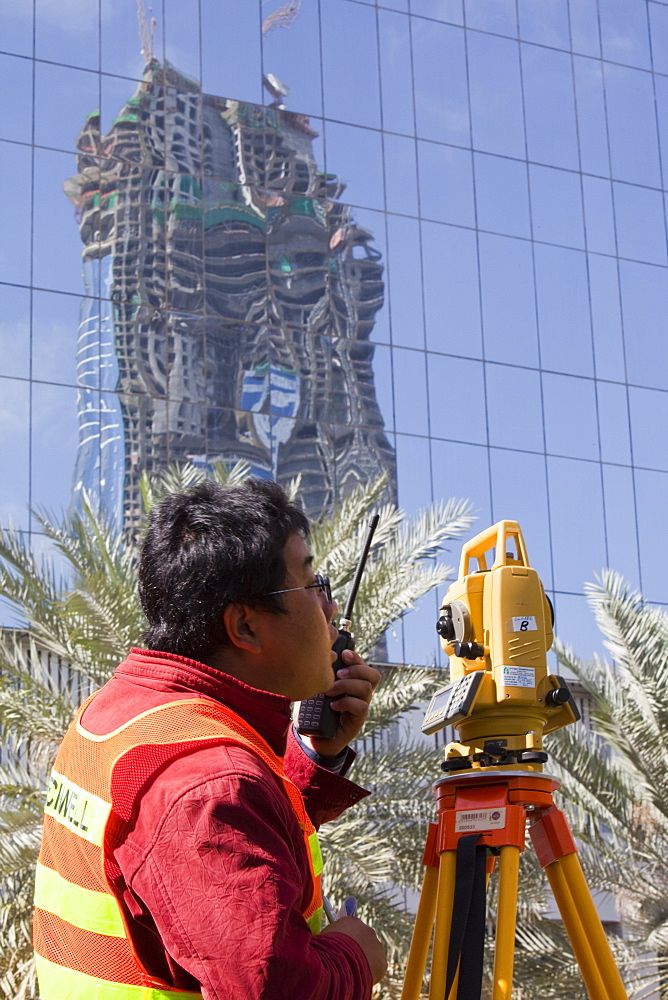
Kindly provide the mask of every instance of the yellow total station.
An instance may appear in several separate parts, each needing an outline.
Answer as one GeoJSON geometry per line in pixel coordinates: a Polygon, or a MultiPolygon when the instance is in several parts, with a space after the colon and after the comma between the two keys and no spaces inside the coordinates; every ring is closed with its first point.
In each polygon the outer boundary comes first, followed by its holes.
{"type": "Polygon", "coordinates": [[[542,735],[577,721],[579,714],[564,679],[548,673],[547,654],[553,642],[553,611],[537,572],[530,566],[520,526],[516,521],[503,520],[474,537],[463,547],[458,579],[448,588],[437,625],[443,649],[450,657],[450,684],[435,694],[425,716],[422,732],[431,733],[451,724],[457,729],[461,742],[448,745],[445,766],[447,771],[468,767],[522,767],[540,771],[546,757],[542,750],[542,735]]]}

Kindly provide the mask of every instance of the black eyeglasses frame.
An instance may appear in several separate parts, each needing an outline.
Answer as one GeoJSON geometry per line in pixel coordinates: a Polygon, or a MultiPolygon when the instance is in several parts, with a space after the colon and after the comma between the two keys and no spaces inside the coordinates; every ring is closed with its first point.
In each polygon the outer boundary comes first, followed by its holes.
{"type": "Polygon", "coordinates": [[[333,603],[330,581],[329,577],[316,574],[314,583],[301,587],[289,588],[272,592],[268,592],[265,596],[270,596],[297,591],[304,589],[319,589],[326,597],[329,604],[333,603]]]}

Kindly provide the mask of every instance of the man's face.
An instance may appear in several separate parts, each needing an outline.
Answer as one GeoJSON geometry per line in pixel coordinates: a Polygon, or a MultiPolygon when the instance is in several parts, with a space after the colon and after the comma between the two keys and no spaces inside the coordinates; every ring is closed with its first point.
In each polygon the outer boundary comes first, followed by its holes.
{"type": "MultiPolygon", "coordinates": [[[[266,647],[271,669],[275,671],[272,681],[274,691],[295,700],[302,700],[326,691],[334,680],[332,665],[336,657],[331,648],[338,634],[331,621],[339,609],[335,602],[328,602],[326,595],[316,588],[298,589],[279,595],[287,614],[271,614],[273,627],[266,647]]],[[[312,558],[304,540],[298,533],[292,533],[282,551],[286,566],[286,577],[280,589],[305,588],[315,582],[312,558]]]]}

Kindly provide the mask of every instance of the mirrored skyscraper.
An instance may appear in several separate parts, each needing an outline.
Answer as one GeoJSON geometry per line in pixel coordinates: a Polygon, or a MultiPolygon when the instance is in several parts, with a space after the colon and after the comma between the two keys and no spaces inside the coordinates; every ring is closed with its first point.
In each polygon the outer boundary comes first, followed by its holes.
{"type": "Polygon", "coordinates": [[[118,522],[132,522],[138,514],[140,474],[188,460],[196,464],[247,462],[255,474],[285,482],[298,478],[309,513],[320,514],[352,488],[387,471],[394,482],[394,452],[385,434],[374,390],[370,333],[384,299],[383,266],[371,233],[358,223],[343,199],[344,184],[318,166],[311,146],[316,134],[306,116],[283,108],[278,81],[268,81],[278,99],[268,107],[203,94],[197,84],[171,66],[152,60],[136,90],[103,136],[98,112],[89,116],[77,140],[79,173],[66,181],[65,190],[76,207],[83,248],[85,291],[78,343],[79,429],[75,490],[99,493],[118,522]]]}

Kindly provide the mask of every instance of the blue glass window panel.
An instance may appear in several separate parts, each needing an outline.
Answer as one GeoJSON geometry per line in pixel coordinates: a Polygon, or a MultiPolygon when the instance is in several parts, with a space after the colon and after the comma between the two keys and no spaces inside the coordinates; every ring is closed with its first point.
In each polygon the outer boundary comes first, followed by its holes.
{"type": "Polygon", "coordinates": [[[661,159],[663,164],[664,188],[667,182],[665,180],[668,161],[668,77],[654,74],[658,129],[660,142],[661,159]]]}
{"type": "Polygon", "coordinates": [[[662,194],[658,191],[626,184],[614,183],[613,187],[617,230],[618,252],[621,257],[665,265],[668,261],[666,251],[666,234],[662,194]]]}
{"type": "Polygon", "coordinates": [[[629,402],[631,414],[631,427],[633,442],[633,460],[635,466],[668,471],[668,435],[665,431],[668,427],[668,393],[664,391],[651,390],[630,386],[629,391],[629,402]]]}
{"type": "Polygon", "coordinates": [[[536,244],[535,257],[539,331],[542,368],[559,372],[590,376],[594,374],[594,365],[586,256],[583,252],[536,244]]]}
{"type": "MultiPolygon", "coordinates": [[[[33,295],[33,313],[32,322],[33,344],[33,377],[42,381],[57,382],[74,385],[76,381],[76,369],[77,341],[82,300],[79,296],[53,293],[34,290],[33,295]]],[[[99,300],[93,300],[93,312],[99,314],[99,300]]]]}
{"type": "Polygon", "coordinates": [[[421,138],[467,146],[471,145],[467,89],[466,84],[466,61],[463,29],[414,17],[412,24],[413,66],[417,133],[421,138]]]}
{"type": "Polygon", "coordinates": [[[347,185],[343,198],[347,203],[380,210],[384,209],[384,190],[381,133],[373,130],[326,121],[325,131],[326,166],[328,172],[335,174],[347,185]]]}
{"type": "Polygon", "coordinates": [[[394,10],[404,12],[408,12],[409,8],[409,0],[383,0],[383,6],[394,10]]]}
{"type": "Polygon", "coordinates": [[[465,0],[466,20],[467,27],[479,29],[512,37],[517,37],[518,32],[516,0],[475,0],[465,0]]]}
{"type": "Polygon", "coordinates": [[[566,49],[570,49],[569,20],[568,15],[567,0],[518,0],[520,38],[541,45],[566,49]]]}
{"type": "Polygon", "coordinates": [[[418,214],[417,154],[415,140],[384,132],[383,137],[386,206],[388,211],[415,216],[418,214]]]}
{"type": "MultiPolygon", "coordinates": [[[[384,214],[371,210],[355,208],[354,219],[358,224],[372,234],[373,238],[368,245],[380,254],[382,262],[387,262],[388,254],[386,243],[386,218],[384,214]]],[[[390,344],[389,311],[388,307],[389,289],[389,277],[386,272],[383,276],[384,284],[384,303],[374,317],[374,325],[370,334],[370,340],[390,344]]]]}
{"type": "Polygon", "coordinates": [[[388,663],[405,663],[403,636],[403,622],[400,618],[392,624],[384,634],[384,641],[386,642],[387,656],[388,663]]]}
{"type": "Polygon", "coordinates": [[[668,598],[668,586],[666,580],[666,567],[668,563],[668,532],[663,530],[668,506],[668,473],[655,471],[635,470],[637,517],[641,571],[641,585],[644,598],[648,601],[666,602],[668,598]]]}
{"type": "Polygon", "coordinates": [[[520,158],[526,156],[519,50],[518,43],[491,35],[474,32],[468,32],[468,54],[470,81],[473,146],[479,150],[520,158]]]}
{"type": "Polygon", "coordinates": [[[200,33],[200,0],[163,0],[162,24],[166,58],[178,68],[179,72],[199,81],[201,72],[200,33]]]}
{"type": "Polygon", "coordinates": [[[62,6],[46,0],[35,0],[35,54],[37,58],[95,70],[99,68],[100,6],[95,3],[85,3],[76,8],[76,13],[71,16],[64,16],[62,6]]]}
{"type": "Polygon", "coordinates": [[[631,465],[631,451],[629,421],[629,406],[626,386],[610,382],[599,381],[596,386],[601,454],[602,461],[606,463],[631,465]]]}
{"type": "MultiPolygon", "coordinates": [[[[291,89],[285,102],[288,107],[301,113],[322,117],[323,111],[319,32],[320,28],[319,8],[317,4],[302,4],[298,15],[287,30],[280,27],[266,33],[263,39],[263,62],[264,72],[273,74],[291,89]]],[[[270,8],[264,8],[268,14],[270,8]]]]}
{"type": "Polygon", "coordinates": [[[426,356],[424,352],[393,348],[393,365],[395,417],[397,433],[428,435],[428,415],[426,373],[426,356]]]}
{"type": "Polygon", "coordinates": [[[506,365],[486,364],[486,375],[489,440],[492,446],[520,450],[544,452],[544,443],[540,376],[537,371],[506,365]]]}
{"type": "Polygon", "coordinates": [[[476,152],[474,159],[477,222],[478,228],[502,234],[529,238],[531,232],[527,167],[525,162],[476,152]]]}
{"type": "Polygon", "coordinates": [[[410,8],[412,14],[462,26],[464,20],[463,9],[463,0],[411,0],[410,8]]]}
{"type": "Polygon", "coordinates": [[[11,471],[11,475],[0,475],[0,526],[5,528],[12,524],[18,529],[28,527],[29,519],[29,478],[28,457],[30,453],[29,382],[10,378],[0,378],[0,394],[2,419],[0,421],[0,468],[11,471]]]}
{"type": "Polygon", "coordinates": [[[601,54],[598,12],[596,5],[589,0],[569,0],[570,20],[572,47],[574,52],[599,58],[601,54]]]}
{"type": "Polygon", "coordinates": [[[394,429],[394,403],[392,369],[392,353],[389,347],[377,345],[374,349],[373,364],[374,381],[376,397],[387,433],[392,433],[394,429]]]}
{"type": "Polygon", "coordinates": [[[473,531],[482,530],[492,523],[491,512],[489,465],[488,449],[483,446],[436,440],[431,440],[433,488],[434,500],[446,500],[451,497],[465,498],[472,502],[477,519],[473,531]]]}
{"type": "Polygon", "coordinates": [[[612,64],[604,64],[605,82],[608,116],[612,172],[613,179],[660,188],[660,168],[652,77],[649,73],[612,64]]]}
{"type": "Polygon", "coordinates": [[[30,221],[32,217],[31,194],[32,151],[30,147],[0,141],[0,189],[4,192],[11,192],[11,198],[5,197],[3,208],[3,223],[0,227],[0,280],[26,285],[30,283],[30,262],[31,242],[30,221]]]}
{"type": "Polygon", "coordinates": [[[622,574],[632,587],[636,588],[640,587],[639,570],[639,559],[636,521],[636,505],[633,481],[633,473],[631,469],[612,465],[602,465],[605,505],[605,525],[609,567],[622,574]]]}
{"type": "Polygon", "coordinates": [[[472,166],[472,153],[468,150],[428,142],[418,141],[418,160],[420,207],[420,213],[423,218],[465,226],[473,227],[475,223],[472,166]]]}
{"type": "Polygon", "coordinates": [[[601,63],[592,59],[574,56],[573,61],[573,72],[575,85],[581,167],[585,172],[602,176],[610,176],[610,162],[607,131],[605,98],[601,63]]]}
{"type": "Polygon", "coordinates": [[[33,230],[33,266],[34,284],[42,288],[80,293],[83,288],[82,275],[81,242],[74,208],[62,192],[63,182],[76,171],[73,155],[46,150],[36,149],[33,230]]]}
{"type": "Polygon", "coordinates": [[[420,265],[420,242],[419,223],[415,220],[389,215],[387,219],[388,235],[388,258],[390,318],[393,344],[411,347],[424,347],[424,327],[422,303],[422,287],[420,265]]]}
{"type": "Polygon", "coordinates": [[[0,5],[0,11],[2,18],[2,48],[8,52],[32,56],[34,32],[33,27],[33,5],[25,3],[17,4],[10,0],[4,0],[0,5]]]}
{"type": "MultiPolygon", "coordinates": [[[[114,0],[113,4],[109,4],[105,9],[100,41],[100,59],[102,71],[137,79],[141,78],[146,61],[140,49],[141,41],[138,26],[136,0],[114,0]]],[[[161,58],[162,53],[162,30],[156,26],[153,43],[155,57],[161,58]]]]}
{"type": "Polygon", "coordinates": [[[342,3],[338,0],[321,0],[323,80],[325,117],[375,128],[380,128],[380,103],[378,49],[375,10],[355,3],[342,3]],[[342,56],[345,52],[345,62],[342,66],[342,56]]]}
{"type": "Polygon", "coordinates": [[[480,234],[479,243],[482,296],[482,307],[485,357],[489,360],[519,364],[530,367],[538,367],[538,341],[536,323],[534,277],[531,245],[527,242],[511,238],[480,234]]]}
{"type": "Polygon", "coordinates": [[[471,357],[482,357],[482,347],[478,264],[475,232],[459,228],[424,222],[421,224],[425,315],[427,346],[431,350],[461,354],[471,357]]]}
{"type": "Polygon", "coordinates": [[[31,504],[32,508],[52,510],[58,519],[63,511],[69,506],[78,440],[77,411],[77,391],[73,388],[35,382],[33,386],[32,401],[32,458],[31,504]]]}
{"type": "MultiPolygon", "coordinates": [[[[594,615],[585,596],[581,594],[570,594],[557,592],[554,596],[555,610],[555,633],[560,640],[573,648],[577,656],[584,659],[591,659],[596,655],[606,657],[604,639],[596,624],[594,615]]],[[[560,666],[556,673],[564,672],[564,668],[560,666]]],[[[594,573],[589,574],[588,580],[593,579],[594,573]]]]}
{"type": "MultiPolygon", "coordinates": [[[[35,144],[74,152],[78,135],[90,113],[98,109],[100,105],[100,78],[98,74],[62,66],[36,62],[35,67],[35,144]]],[[[76,173],[76,164],[73,157],[71,173],[76,173]]]]}
{"type": "Polygon", "coordinates": [[[620,295],[616,261],[611,259],[589,254],[588,261],[590,296],[597,377],[622,382],[626,380],[626,374],[622,328],[620,295]]]}
{"type": "Polygon", "coordinates": [[[217,0],[217,2],[203,4],[201,16],[202,76],[202,89],[206,93],[262,104],[265,93],[261,81],[262,72],[261,55],[262,40],[259,3],[240,3],[236,0],[217,0]]]}
{"type": "Polygon", "coordinates": [[[582,180],[585,218],[585,229],[587,249],[594,252],[614,255],[616,251],[616,242],[611,181],[583,174],[582,180]]]}
{"type": "Polygon", "coordinates": [[[620,271],[622,308],[628,379],[630,383],[664,389],[668,388],[668,347],[666,337],[665,310],[668,299],[668,270],[659,267],[625,261],[620,261],[620,271]]]}
{"type": "Polygon", "coordinates": [[[490,448],[490,455],[493,505],[492,514],[492,523],[508,518],[519,522],[526,545],[530,564],[538,573],[545,587],[549,590],[552,586],[552,560],[550,548],[549,519],[545,459],[543,455],[536,455],[518,451],[490,448]]]}
{"type": "Polygon", "coordinates": [[[534,239],[541,241],[584,249],[584,223],[581,184],[579,175],[561,170],[530,164],[529,171],[534,239]]]}
{"type": "Polygon", "coordinates": [[[480,444],[487,444],[487,422],[484,402],[485,398],[485,388],[482,362],[437,354],[427,354],[429,393],[430,427],[432,437],[451,439],[480,444]]]}
{"type": "Polygon", "coordinates": [[[396,434],[396,443],[398,496],[398,505],[410,514],[420,510],[431,502],[430,466],[429,457],[429,442],[428,438],[413,437],[409,435],[396,434]]]}
{"type": "MultiPolygon", "coordinates": [[[[123,78],[106,75],[100,75],[100,98],[99,102],[100,112],[100,128],[103,135],[111,129],[115,119],[119,116],[127,101],[131,98],[138,88],[138,82],[127,78],[123,78]]],[[[83,118],[80,125],[83,126],[83,118]]]]}
{"type": "Polygon", "coordinates": [[[543,372],[543,391],[546,447],[549,454],[576,458],[599,459],[598,424],[594,380],[543,372]]]}
{"type": "Polygon", "coordinates": [[[525,44],[521,46],[525,107],[528,156],[530,160],[575,170],[579,170],[579,158],[573,83],[570,54],[525,44]]]}
{"type": "Polygon", "coordinates": [[[649,69],[650,61],[649,35],[646,3],[629,3],[625,0],[599,0],[599,10],[603,59],[649,69]]]}
{"type": "Polygon", "coordinates": [[[11,94],[11,99],[5,99],[0,104],[0,138],[28,143],[32,142],[33,104],[33,95],[32,62],[27,59],[9,55],[0,55],[0,93],[7,95],[11,94]]]}
{"type": "MultiPolygon", "coordinates": [[[[548,479],[554,575],[554,587],[559,590],[581,594],[585,582],[589,581],[607,564],[605,541],[600,464],[565,458],[548,458],[548,479]]],[[[560,617],[559,633],[566,638],[566,622],[560,617]]]]}
{"type": "MultiPolygon", "coordinates": [[[[447,658],[440,648],[440,638],[435,629],[435,624],[439,617],[440,602],[447,588],[447,583],[438,590],[426,594],[415,602],[415,606],[403,618],[405,662],[429,666],[440,664],[447,658]]],[[[448,555],[443,555],[443,561],[448,560],[448,555]]]]}
{"type": "Polygon", "coordinates": [[[380,9],[378,14],[379,47],[381,82],[381,96],[383,128],[392,131],[411,135],[415,134],[415,120],[413,98],[413,83],[409,26],[409,18],[402,14],[380,9]]]}
{"type": "Polygon", "coordinates": [[[651,38],[653,69],[658,73],[668,74],[668,8],[654,3],[649,3],[648,8],[651,38]]]}
{"type": "Polygon", "coordinates": [[[0,340],[2,347],[0,354],[0,375],[22,378],[28,378],[30,373],[30,357],[31,353],[30,336],[30,293],[28,289],[7,285],[0,285],[0,340]]]}

